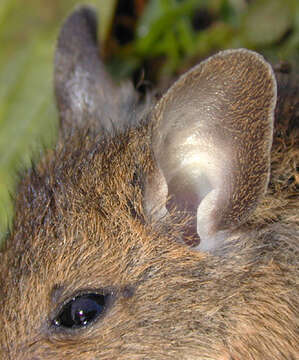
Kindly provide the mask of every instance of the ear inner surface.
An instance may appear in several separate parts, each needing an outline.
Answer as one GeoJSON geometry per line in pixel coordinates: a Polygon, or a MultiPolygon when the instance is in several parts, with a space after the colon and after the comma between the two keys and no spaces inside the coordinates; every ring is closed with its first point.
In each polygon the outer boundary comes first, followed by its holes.
{"type": "Polygon", "coordinates": [[[224,51],[216,54],[189,71],[175,83],[156,105],[153,114],[155,125],[153,140],[154,154],[168,187],[168,194],[176,199],[178,208],[192,208],[197,216],[197,231],[201,241],[198,249],[212,251],[216,248],[241,224],[245,221],[258,204],[268,184],[275,104],[276,104],[276,82],[270,65],[257,53],[244,49],[224,51]]]}

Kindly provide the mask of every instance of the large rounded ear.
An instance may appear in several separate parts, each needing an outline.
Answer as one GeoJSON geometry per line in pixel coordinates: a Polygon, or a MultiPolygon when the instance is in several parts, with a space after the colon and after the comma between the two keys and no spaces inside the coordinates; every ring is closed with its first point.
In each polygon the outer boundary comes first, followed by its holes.
{"type": "Polygon", "coordinates": [[[97,38],[97,18],[94,10],[89,7],[81,7],[74,11],[66,20],[62,27],[58,40],[55,57],[55,90],[58,107],[60,115],[61,127],[63,132],[68,131],[76,126],[88,126],[102,129],[109,132],[113,129],[124,125],[119,123],[121,119],[125,118],[124,113],[136,100],[136,96],[131,85],[127,84],[121,87],[116,86],[105,69],[100,57],[97,38]]]}
{"type": "MultiPolygon", "coordinates": [[[[258,204],[265,191],[268,184],[275,104],[276,104],[276,81],[270,66],[263,57],[254,52],[244,49],[239,49],[220,52],[193,68],[178,80],[159,101],[152,114],[154,123],[153,148],[158,167],[157,179],[150,181],[147,191],[146,202],[154,201],[163,197],[166,206],[166,196],[170,197],[177,208],[193,212],[196,219],[196,230],[200,239],[199,250],[215,251],[248,217],[258,204]],[[150,192],[157,194],[151,200],[150,192]]],[[[154,203],[147,205],[149,209],[154,208],[154,203]]]]}

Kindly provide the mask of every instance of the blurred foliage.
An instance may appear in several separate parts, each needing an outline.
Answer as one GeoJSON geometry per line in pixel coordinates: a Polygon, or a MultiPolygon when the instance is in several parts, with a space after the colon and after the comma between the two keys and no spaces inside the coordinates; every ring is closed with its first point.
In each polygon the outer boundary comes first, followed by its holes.
{"type": "Polygon", "coordinates": [[[117,56],[113,59],[111,67],[113,73],[119,76],[126,77],[142,64],[145,59],[163,57],[164,63],[159,75],[170,75],[184,64],[194,58],[199,59],[219,49],[246,47],[264,53],[272,61],[292,59],[295,63],[298,59],[299,41],[299,0],[253,0],[249,1],[241,0],[151,0],[137,23],[135,39],[117,52],[117,56]]]}
{"type": "MultiPolygon", "coordinates": [[[[117,0],[88,0],[98,9],[100,16],[100,34],[106,50],[105,57],[109,59],[109,67],[113,74],[119,78],[131,76],[141,68],[146,68],[145,64],[156,67],[155,59],[161,59],[156,71],[158,79],[164,76],[171,77],[174,73],[217,50],[235,47],[247,47],[263,53],[272,61],[289,60],[296,64],[299,58],[299,0],[293,0],[122,0],[122,6],[134,7],[135,21],[129,22],[133,32],[132,38],[124,43],[116,38],[114,24],[117,14],[117,0]]],[[[54,102],[52,80],[54,46],[61,22],[74,6],[81,2],[77,0],[1,0],[0,7],[0,236],[4,235],[12,214],[12,203],[9,194],[13,192],[16,181],[15,172],[29,165],[32,157],[37,158],[41,148],[52,146],[56,137],[57,115],[54,102]]]]}

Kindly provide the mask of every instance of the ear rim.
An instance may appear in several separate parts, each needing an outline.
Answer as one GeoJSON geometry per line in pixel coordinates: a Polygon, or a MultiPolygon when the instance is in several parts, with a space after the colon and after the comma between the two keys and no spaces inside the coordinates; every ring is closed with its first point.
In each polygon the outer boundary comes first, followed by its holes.
{"type": "MultiPolygon", "coordinates": [[[[166,102],[175,99],[176,95],[177,89],[186,85],[192,79],[192,75],[200,71],[208,64],[219,58],[230,58],[228,57],[242,54],[251,59],[254,65],[255,60],[263,69],[265,77],[269,82],[269,105],[265,111],[267,115],[264,122],[266,131],[263,144],[267,158],[265,161],[267,170],[264,175],[261,188],[258,196],[255,201],[258,205],[266,190],[268,185],[270,173],[270,156],[273,137],[274,115],[277,99],[277,86],[274,72],[270,64],[265,60],[263,56],[251,50],[242,49],[231,49],[222,51],[208,58],[188,71],[177,80],[163,96],[154,108],[152,115],[152,120],[154,123],[153,147],[156,160],[161,172],[167,177],[167,170],[171,174],[166,165],[165,171],[165,165],[160,163],[158,154],[162,141],[161,136],[158,132],[160,122],[162,122],[163,112],[165,112],[166,102]]],[[[204,236],[210,236],[212,240],[220,243],[222,238],[227,237],[227,228],[216,227],[216,229],[202,229],[202,231],[208,233],[204,236]],[[210,234],[211,230],[213,234],[210,234]]],[[[230,231],[232,233],[242,225],[254,210],[255,206],[249,210],[247,215],[241,219],[230,231]]],[[[202,243],[196,248],[202,251],[214,252],[215,246],[207,244],[202,243]]],[[[164,178],[167,188],[172,178],[164,178]]],[[[200,221],[204,222],[209,219],[203,217],[200,221]]],[[[170,126],[179,128],[179,125],[170,124],[170,126]]],[[[216,200],[211,198],[210,201],[212,202],[216,200]]],[[[199,213],[199,206],[196,212],[199,213]]],[[[205,204],[209,207],[211,205],[205,204]]]]}

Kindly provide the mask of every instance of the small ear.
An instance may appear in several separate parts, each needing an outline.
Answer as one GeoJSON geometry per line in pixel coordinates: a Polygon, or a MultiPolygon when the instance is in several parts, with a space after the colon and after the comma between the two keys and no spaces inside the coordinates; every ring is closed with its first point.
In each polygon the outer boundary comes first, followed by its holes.
{"type": "MultiPolygon", "coordinates": [[[[200,239],[199,249],[205,251],[215,251],[232,232],[245,221],[258,204],[265,191],[268,184],[275,104],[276,104],[276,81],[270,65],[257,53],[244,49],[224,51],[216,54],[192,69],[179,79],[168,91],[157,104],[153,113],[153,120],[155,127],[153,138],[153,149],[159,170],[164,180],[155,181],[155,185],[163,183],[161,193],[165,195],[165,185],[168,190],[168,194],[178,209],[187,210],[196,216],[196,230],[200,239]]],[[[155,189],[156,194],[160,190],[155,189]]]]}
{"type": "Polygon", "coordinates": [[[120,110],[124,106],[128,106],[136,100],[133,88],[128,85],[120,88],[116,87],[109,75],[105,70],[103,63],[100,59],[97,38],[97,18],[94,10],[89,7],[81,7],[74,11],[66,20],[61,29],[57,45],[55,59],[55,90],[60,116],[62,131],[68,131],[75,126],[86,126],[87,121],[91,127],[94,126],[109,131],[118,126],[117,122],[120,114],[125,109],[120,110]]]}

